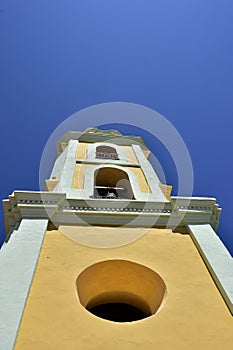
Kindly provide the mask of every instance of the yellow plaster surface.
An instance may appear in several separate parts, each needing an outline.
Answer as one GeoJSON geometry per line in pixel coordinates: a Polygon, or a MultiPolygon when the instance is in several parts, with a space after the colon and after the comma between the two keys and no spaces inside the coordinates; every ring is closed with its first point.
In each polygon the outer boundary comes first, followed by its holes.
{"type": "MultiPolygon", "coordinates": [[[[84,187],[84,181],[85,173],[88,168],[93,167],[93,164],[90,164],[76,163],[72,183],[72,188],[77,189],[83,189],[84,187]]],[[[144,192],[148,193],[151,191],[150,190],[145,177],[141,169],[140,168],[128,167],[124,167],[127,169],[132,172],[133,172],[136,177],[141,191],[144,192]]]]}
{"type": "Polygon", "coordinates": [[[92,165],[80,163],[76,163],[75,167],[74,172],[72,183],[72,188],[77,189],[83,189],[84,187],[84,181],[85,173],[88,168],[94,166],[92,165]]]}
{"type": "Polygon", "coordinates": [[[135,154],[133,149],[132,146],[121,146],[123,147],[128,161],[133,163],[138,164],[138,161],[135,154]]]}
{"type": "Polygon", "coordinates": [[[80,142],[79,141],[76,155],[76,159],[86,159],[87,149],[89,144],[88,143],[84,143],[80,142]]]}
{"type": "Polygon", "coordinates": [[[167,200],[170,200],[171,193],[172,189],[172,186],[160,183],[160,185],[159,183],[160,188],[164,194],[167,200]]]}
{"type": "MultiPolygon", "coordinates": [[[[29,295],[15,347],[15,350],[77,350],[120,350],[152,350],[156,349],[165,350],[175,349],[180,350],[195,349],[228,350],[232,349],[233,339],[233,319],[191,240],[190,235],[183,235],[163,229],[150,229],[144,236],[132,243],[117,248],[101,249],[86,247],[71,240],[58,231],[47,231],[29,295]],[[166,284],[167,292],[167,299],[158,313],[140,321],[125,323],[112,322],[97,317],[90,313],[80,304],[76,288],[77,277],[88,267],[96,263],[113,259],[122,259],[141,264],[153,270],[160,275],[166,284]]],[[[110,279],[116,276],[110,275],[110,279]]]]}
{"type": "Polygon", "coordinates": [[[60,145],[62,153],[63,152],[67,146],[67,142],[61,142],[60,145]]]}
{"type": "Polygon", "coordinates": [[[56,177],[55,179],[51,179],[45,180],[45,184],[47,192],[48,191],[53,191],[57,184],[58,184],[59,181],[56,177]]]}
{"type": "Polygon", "coordinates": [[[149,193],[151,192],[150,190],[147,182],[143,172],[141,168],[130,167],[126,167],[129,171],[133,172],[137,179],[141,192],[149,193]]]}

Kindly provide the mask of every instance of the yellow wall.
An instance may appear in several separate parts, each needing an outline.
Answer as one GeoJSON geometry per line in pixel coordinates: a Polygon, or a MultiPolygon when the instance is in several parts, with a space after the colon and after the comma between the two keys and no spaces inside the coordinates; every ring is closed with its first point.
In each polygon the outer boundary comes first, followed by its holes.
{"type": "Polygon", "coordinates": [[[121,146],[123,147],[128,161],[133,163],[138,164],[138,161],[135,154],[133,149],[132,146],[121,146]]]}
{"type": "Polygon", "coordinates": [[[86,159],[87,149],[89,144],[87,143],[85,143],[79,142],[76,155],[76,159],[86,159]]]}
{"type": "MultiPolygon", "coordinates": [[[[84,183],[85,171],[89,168],[94,166],[94,164],[92,164],[76,163],[72,183],[72,188],[77,189],[83,189],[84,187],[84,183]]],[[[128,167],[124,167],[134,173],[136,177],[141,191],[144,192],[149,193],[150,191],[148,184],[142,171],[141,168],[128,167]]]]}
{"type": "MultiPolygon", "coordinates": [[[[77,189],[83,189],[84,187],[84,180],[85,172],[88,168],[93,166],[93,164],[87,164],[77,163],[75,166],[74,174],[72,184],[72,188],[77,189]]],[[[142,168],[125,167],[132,172],[133,172],[136,177],[141,191],[146,193],[150,192],[150,190],[144,175],[141,169],[142,168]]]]}
{"type": "Polygon", "coordinates": [[[143,172],[141,168],[131,167],[126,167],[129,171],[133,172],[137,179],[141,192],[145,192],[147,193],[151,192],[150,190],[147,182],[143,172]]]}
{"type": "MultiPolygon", "coordinates": [[[[80,160],[86,159],[88,146],[91,144],[87,143],[79,142],[76,155],[76,159],[78,160],[82,159],[80,160]]],[[[138,164],[138,162],[135,154],[133,150],[132,146],[120,146],[124,149],[126,156],[127,160],[130,162],[138,164]]]]}
{"type": "Polygon", "coordinates": [[[87,169],[93,166],[92,164],[76,163],[75,167],[74,172],[72,183],[72,188],[77,189],[83,189],[84,187],[84,181],[85,173],[87,169]]]}
{"type": "MultiPolygon", "coordinates": [[[[150,229],[143,237],[132,243],[118,248],[101,249],[86,247],[71,240],[58,231],[48,231],[45,238],[31,289],[15,347],[16,350],[90,350],[120,350],[149,350],[160,349],[164,350],[211,349],[232,349],[233,339],[233,319],[192,242],[190,236],[176,233],[163,229],[150,229]],[[76,284],[77,278],[82,271],[92,264],[109,259],[124,259],[144,265],[158,273],[163,279],[167,288],[167,299],[163,306],[157,314],[143,320],[129,323],[117,323],[101,319],[88,312],[80,303],[77,295],[76,284]]],[[[96,227],[88,227],[95,232],[96,227]]]]}

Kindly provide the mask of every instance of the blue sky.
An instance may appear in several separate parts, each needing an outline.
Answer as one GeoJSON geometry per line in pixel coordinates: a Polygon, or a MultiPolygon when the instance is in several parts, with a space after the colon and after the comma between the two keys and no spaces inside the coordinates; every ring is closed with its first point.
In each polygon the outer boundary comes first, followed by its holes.
{"type": "MultiPolygon", "coordinates": [[[[233,243],[231,201],[233,169],[232,158],[233,136],[233,4],[231,0],[92,0],[0,0],[0,68],[1,124],[0,133],[1,181],[0,190],[1,198],[6,198],[14,190],[38,190],[40,158],[47,140],[55,128],[68,117],[79,110],[96,104],[119,101],[140,104],[158,111],[172,123],[184,140],[192,158],[195,178],[193,195],[216,197],[219,204],[223,209],[218,234],[233,255],[233,243]]],[[[163,166],[168,182],[174,185],[174,196],[177,182],[175,171],[169,165],[169,155],[147,134],[145,140],[152,149],[163,166]]],[[[1,212],[0,236],[2,241],[4,234],[3,217],[1,212]]]]}

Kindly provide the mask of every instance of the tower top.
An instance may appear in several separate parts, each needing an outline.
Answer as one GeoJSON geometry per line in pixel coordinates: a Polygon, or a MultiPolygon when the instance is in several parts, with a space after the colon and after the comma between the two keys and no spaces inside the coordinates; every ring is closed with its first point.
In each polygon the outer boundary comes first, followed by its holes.
{"type": "Polygon", "coordinates": [[[115,144],[123,146],[127,146],[133,144],[139,144],[142,148],[144,152],[149,156],[150,152],[143,140],[140,136],[130,135],[122,135],[119,131],[114,129],[104,130],[96,128],[88,128],[83,131],[69,131],[60,138],[57,143],[57,156],[61,153],[67,145],[70,140],[79,140],[79,142],[87,143],[104,142],[111,142],[111,140],[115,144]]]}

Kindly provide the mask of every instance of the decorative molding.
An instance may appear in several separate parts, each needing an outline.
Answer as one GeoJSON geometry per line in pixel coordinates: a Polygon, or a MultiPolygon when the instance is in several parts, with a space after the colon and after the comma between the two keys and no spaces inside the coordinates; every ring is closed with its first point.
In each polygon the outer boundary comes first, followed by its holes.
{"type": "Polygon", "coordinates": [[[98,221],[107,224],[106,217],[108,217],[112,224],[120,225],[126,220],[131,220],[140,216],[140,220],[136,221],[137,225],[156,226],[175,226],[176,224],[183,227],[193,224],[209,224],[215,229],[217,228],[221,211],[214,198],[198,198],[192,197],[188,198],[180,197],[171,197],[171,202],[155,202],[139,200],[121,200],[99,199],[83,199],[67,198],[66,193],[46,192],[39,192],[15,191],[8,200],[3,200],[5,217],[9,230],[24,218],[44,218],[61,223],[75,223],[78,216],[90,224],[94,224],[98,221]]]}

